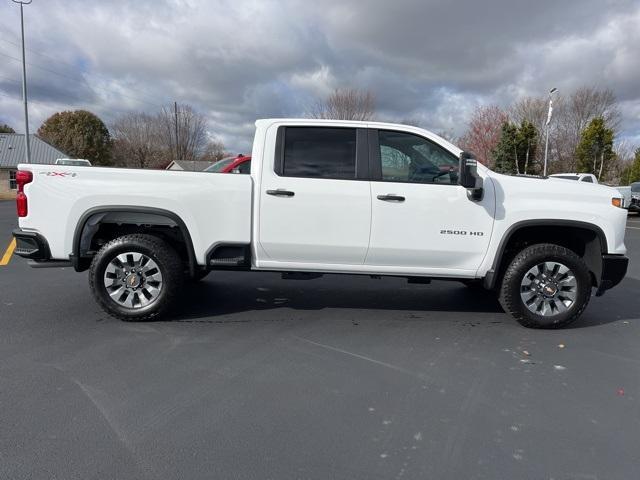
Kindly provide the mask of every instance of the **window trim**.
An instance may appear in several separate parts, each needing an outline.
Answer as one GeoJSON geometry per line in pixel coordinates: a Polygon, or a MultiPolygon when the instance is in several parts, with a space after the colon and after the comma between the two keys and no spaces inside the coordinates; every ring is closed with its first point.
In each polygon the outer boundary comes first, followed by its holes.
{"type": "Polygon", "coordinates": [[[287,178],[302,178],[312,180],[330,180],[353,181],[370,181],[370,172],[369,149],[367,143],[367,128],[351,126],[303,125],[284,125],[278,127],[276,135],[276,140],[273,171],[278,177],[287,178]],[[315,177],[300,175],[284,175],[284,161],[286,130],[289,128],[309,128],[342,129],[355,130],[356,136],[355,175],[353,178],[336,177],[315,177]]]}
{"type": "Polygon", "coordinates": [[[430,139],[416,133],[401,130],[387,129],[377,129],[371,128],[369,132],[368,142],[369,148],[370,181],[374,182],[395,183],[418,185],[454,186],[459,187],[459,183],[436,183],[416,182],[397,180],[386,180],[382,178],[382,164],[379,140],[379,132],[390,132],[416,136],[450,154],[453,158],[455,155],[447,149],[430,139]]]}
{"type": "Polygon", "coordinates": [[[9,184],[9,190],[17,190],[17,183],[16,178],[17,170],[9,170],[8,182],[9,184]],[[14,185],[12,188],[12,184],[14,185]]]}

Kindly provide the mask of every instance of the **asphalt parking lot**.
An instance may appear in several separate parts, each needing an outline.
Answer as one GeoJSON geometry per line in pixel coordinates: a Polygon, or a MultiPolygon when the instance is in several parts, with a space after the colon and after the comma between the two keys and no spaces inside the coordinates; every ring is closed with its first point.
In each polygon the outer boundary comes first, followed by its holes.
{"type": "MultiPolygon", "coordinates": [[[[101,312],[90,296],[86,276],[69,269],[31,269],[18,257],[0,268],[0,478],[14,479],[215,479],[637,479],[640,448],[640,216],[631,216],[628,223],[627,242],[631,263],[628,276],[619,287],[592,301],[582,319],[571,328],[558,331],[525,330],[505,315],[494,298],[450,281],[410,286],[405,280],[331,276],[309,281],[281,280],[277,274],[217,273],[185,292],[181,308],[167,321],[139,324],[120,323],[101,312]]],[[[0,257],[4,251],[16,222],[13,202],[0,202],[0,257]]]]}

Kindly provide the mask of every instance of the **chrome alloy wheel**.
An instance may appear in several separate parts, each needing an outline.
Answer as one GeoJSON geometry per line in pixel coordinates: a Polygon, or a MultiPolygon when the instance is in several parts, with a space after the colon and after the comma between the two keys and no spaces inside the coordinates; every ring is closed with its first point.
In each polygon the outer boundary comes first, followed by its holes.
{"type": "Polygon", "coordinates": [[[138,252],[125,252],[112,259],[105,269],[104,278],[104,285],[112,300],[123,307],[131,309],[137,309],[148,306],[158,298],[163,286],[162,274],[156,262],[148,256],[138,252]]]}
{"type": "Polygon", "coordinates": [[[567,311],[576,301],[578,290],[577,281],[573,272],[563,264],[551,261],[538,264],[530,269],[524,276],[521,283],[520,294],[524,305],[533,313],[543,316],[553,316],[567,311]]]}

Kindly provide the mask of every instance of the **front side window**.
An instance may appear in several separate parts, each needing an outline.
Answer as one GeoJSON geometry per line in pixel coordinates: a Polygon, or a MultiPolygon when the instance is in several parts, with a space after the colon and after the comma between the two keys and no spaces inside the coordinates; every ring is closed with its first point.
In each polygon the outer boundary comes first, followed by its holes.
{"type": "Polygon", "coordinates": [[[583,182],[593,183],[593,181],[591,177],[585,177],[582,179],[582,183],[583,182]]]}
{"type": "Polygon", "coordinates": [[[350,128],[304,127],[287,127],[284,133],[284,148],[282,172],[284,176],[316,178],[341,179],[355,179],[356,173],[356,129],[350,128]]]}
{"type": "Polygon", "coordinates": [[[420,136],[404,132],[388,131],[380,130],[378,134],[382,179],[383,181],[417,183],[458,184],[458,168],[459,160],[455,155],[434,143],[420,136]]]}
{"type": "Polygon", "coordinates": [[[13,190],[17,189],[16,176],[16,172],[15,170],[11,170],[10,172],[9,170],[9,189],[13,190]]]}

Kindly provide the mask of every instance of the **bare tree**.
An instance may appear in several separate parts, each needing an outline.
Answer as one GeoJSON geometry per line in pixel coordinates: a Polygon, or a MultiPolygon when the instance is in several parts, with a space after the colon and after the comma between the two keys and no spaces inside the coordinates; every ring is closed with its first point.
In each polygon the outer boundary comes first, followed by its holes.
{"type": "Polygon", "coordinates": [[[309,114],[312,118],[344,120],[357,120],[362,121],[373,120],[375,113],[375,96],[369,91],[347,88],[349,89],[336,89],[326,100],[316,103],[312,108],[309,114]]]}
{"type": "Polygon", "coordinates": [[[614,93],[609,89],[601,89],[591,86],[584,86],[579,88],[566,97],[561,97],[555,103],[554,121],[552,121],[550,138],[553,149],[551,157],[556,164],[556,170],[575,171],[577,167],[575,152],[580,140],[582,132],[594,118],[602,117],[609,128],[616,132],[619,126],[621,117],[614,93]]]}
{"type": "Polygon", "coordinates": [[[207,121],[205,116],[195,111],[191,106],[178,104],[176,108],[170,107],[165,107],[158,115],[159,126],[165,147],[173,154],[175,160],[196,160],[204,151],[208,141],[207,131],[207,121]]]}
{"type": "Polygon", "coordinates": [[[497,106],[481,106],[476,109],[471,118],[466,132],[459,140],[461,147],[472,152],[476,157],[476,159],[485,165],[490,167],[494,164],[493,151],[500,141],[502,127],[509,119],[508,113],[497,106]]]}
{"type": "Polygon", "coordinates": [[[141,112],[131,112],[117,118],[111,127],[111,132],[114,140],[113,151],[114,159],[117,165],[134,168],[158,168],[168,161],[167,152],[163,145],[157,116],[141,112]]]}
{"type": "Polygon", "coordinates": [[[226,151],[225,147],[222,141],[218,140],[212,140],[208,142],[208,143],[200,159],[207,161],[215,162],[232,155],[226,151]]]}

